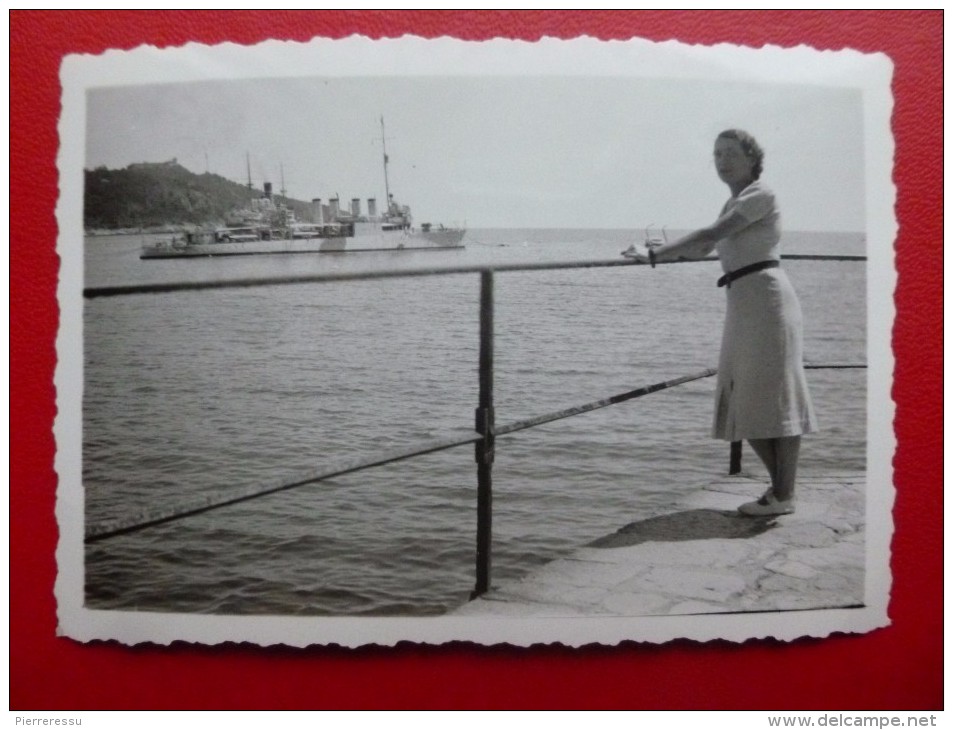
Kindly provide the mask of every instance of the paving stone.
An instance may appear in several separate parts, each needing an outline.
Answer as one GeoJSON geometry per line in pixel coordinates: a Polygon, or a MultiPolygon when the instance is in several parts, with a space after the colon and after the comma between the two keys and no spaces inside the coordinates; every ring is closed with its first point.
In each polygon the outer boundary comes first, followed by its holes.
{"type": "Polygon", "coordinates": [[[816,576],[817,572],[814,568],[799,562],[791,560],[778,560],[767,564],[765,567],[773,572],[795,578],[804,579],[810,579],[816,576]]]}
{"type": "Polygon", "coordinates": [[[824,526],[832,530],[839,535],[843,535],[850,534],[856,531],[856,527],[845,519],[844,517],[839,516],[823,521],[824,526]]]}
{"type": "Polygon", "coordinates": [[[762,592],[770,593],[800,595],[804,594],[810,586],[810,583],[804,579],[773,572],[768,574],[757,582],[757,589],[762,592]]]}
{"type": "Polygon", "coordinates": [[[807,499],[803,495],[799,495],[797,501],[796,512],[792,515],[782,517],[778,518],[783,524],[812,522],[823,523],[823,521],[830,518],[831,512],[831,506],[829,502],[819,501],[812,499],[807,499]]]}
{"type": "Polygon", "coordinates": [[[824,547],[833,544],[836,540],[836,533],[820,524],[813,522],[799,522],[787,526],[784,536],[784,540],[788,545],[798,547],[824,547]]]}
{"type": "Polygon", "coordinates": [[[864,562],[864,555],[863,546],[852,542],[840,541],[829,546],[813,548],[799,548],[788,551],[787,557],[791,560],[820,568],[829,568],[833,566],[849,565],[854,564],[863,566],[864,562]]]}
{"type": "Polygon", "coordinates": [[[818,575],[814,582],[814,587],[821,591],[848,591],[851,587],[851,581],[843,575],[833,572],[826,572],[818,575]]]}
{"type": "Polygon", "coordinates": [[[681,598],[691,598],[709,600],[719,602],[724,601],[734,594],[743,591],[746,586],[746,581],[736,574],[694,570],[680,570],[668,567],[661,567],[652,570],[636,582],[630,581],[619,586],[622,591],[635,591],[644,586],[651,592],[681,598]]]}
{"type": "Polygon", "coordinates": [[[777,543],[768,546],[760,545],[758,551],[751,555],[750,562],[756,564],[763,565],[783,553],[786,546],[781,543],[777,543]]]}

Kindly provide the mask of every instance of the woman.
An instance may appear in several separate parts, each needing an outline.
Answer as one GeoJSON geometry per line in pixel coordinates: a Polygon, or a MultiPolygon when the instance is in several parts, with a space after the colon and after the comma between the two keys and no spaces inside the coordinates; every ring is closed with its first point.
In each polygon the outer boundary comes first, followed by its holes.
{"type": "Polygon", "coordinates": [[[764,153],[752,136],[741,130],[727,130],[717,137],[713,156],[719,177],[732,192],[717,221],[674,242],[640,252],[635,258],[649,262],[702,257],[716,249],[725,274],[717,283],[727,289],[727,309],[717,381],[712,437],[733,441],[746,439],[766,466],[772,485],[759,500],[740,505],[739,512],[751,516],[791,514],[795,509],[795,483],[801,435],[816,430],[816,421],[804,374],[802,358],[802,316],[797,296],[780,266],[780,217],[772,191],[760,181],[764,153]]]}

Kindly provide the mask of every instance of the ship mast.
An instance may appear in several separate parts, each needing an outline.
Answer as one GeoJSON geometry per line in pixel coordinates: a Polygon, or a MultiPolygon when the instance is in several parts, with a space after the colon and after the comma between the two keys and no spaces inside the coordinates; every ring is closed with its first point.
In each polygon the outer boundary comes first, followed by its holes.
{"type": "Polygon", "coordinates": [[[386,208],[389,213],[390,210],[391,200],[387,170],[389,159],[386,150],[386,140],[383,116],[380,119],[381,123],[382,137],[383,159],[386,201],[386,208]]]}
{"type": "Polygon", "coordinates": [[[286,197],[286,193],[284,176],[283,171],[283,164],[280,163],[281,190],[280,190],[282,197],[286,197]]]}
{"type": "Polygon", "coordinates": [[[246,150],[246,159],[247,177],[248,183],[247,181],[247,186],[250,191],[252,190],[252,184],[250,168],[250,157],[248,152],[246,150]]]}

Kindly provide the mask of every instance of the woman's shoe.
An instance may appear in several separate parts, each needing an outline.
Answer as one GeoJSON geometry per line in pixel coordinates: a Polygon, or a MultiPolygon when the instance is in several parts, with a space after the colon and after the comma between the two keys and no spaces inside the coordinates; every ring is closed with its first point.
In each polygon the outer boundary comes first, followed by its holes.
{"type": "Polygon", "coordinates": [[[742,514],[748,516],[773,516],[791,514],[795,512],[795,500],[792,496],[789,500],[777,500],[773,493],[773,490],[769,489],[761,498],[756,501],[746,503],[741,505],[737,510],[742,514]]]}

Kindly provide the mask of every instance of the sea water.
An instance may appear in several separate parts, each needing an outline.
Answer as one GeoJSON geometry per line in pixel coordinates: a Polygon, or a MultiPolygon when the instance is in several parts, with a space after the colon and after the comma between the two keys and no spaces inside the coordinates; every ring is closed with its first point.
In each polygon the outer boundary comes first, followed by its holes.
{"type": "MultiPolygon", "coordinates": [[[[476,273],[89,299],[84,314],[83,475],[88,523],[190,501],[203,494],[270,483],[345,457],[359,458],[441,436],[447,429],[472,428],[478,393],[479,277],[476,273]]],[[[88,607],[207,613],[314,615],[437,615],[466,601],[475,581],[476,471],[473,447],[463,446],[290,490],[95,543],[86,549],[86,598],[88,607]]],[[[672,266],[502,272],[495,276],[495,421],[501,425],[716,366],[724,306],[717,261],[672,266]]],[[[728,444],[709,439],[714,381],[709,378],[498,439],[493,474],[493,582],[501,584],[650,513],[657,513],[728,469],[728,444]]],[[[640,233],[614,230],[473,230],[458,250],[264,256],[140,261],[138,252],[149,236],[108,236],[85,239],[86,286],[247,278],[389,269],[615,259],[640,233]]],[[[865,363],[865,266],[863,262],[785,261],[805,314],[805,358],[812,363],[865,363]]],[[[809,370],[808,377],[822,431],[803,439],[803,473],[865,468],[866,371],[809,370]]],[[[864,254],[860,234],[789,233],[784,240],[785,253],[864,254]]],[[[765,476],[753,453],[745,451],[745,471],[765,476]]]]}

